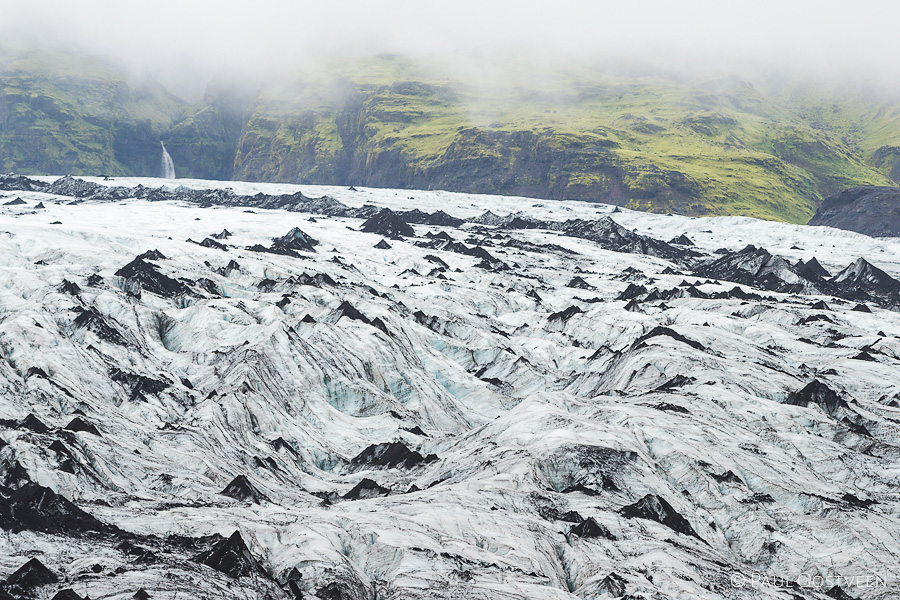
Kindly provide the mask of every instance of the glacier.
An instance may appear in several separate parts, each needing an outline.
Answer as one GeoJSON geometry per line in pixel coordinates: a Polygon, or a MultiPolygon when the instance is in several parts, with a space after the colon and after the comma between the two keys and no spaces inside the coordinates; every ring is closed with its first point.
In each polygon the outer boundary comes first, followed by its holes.
{"type": "Polygon", "coordinates": [[[0,597],[123,598],[302,598],[326,600],[696,598],[896,598],[900,592],[900,283],[900,239],[736,217],[698,218],[641,213],[599,204],[422,191],[189,180],[1,177],[0,220],[0,597]]]}

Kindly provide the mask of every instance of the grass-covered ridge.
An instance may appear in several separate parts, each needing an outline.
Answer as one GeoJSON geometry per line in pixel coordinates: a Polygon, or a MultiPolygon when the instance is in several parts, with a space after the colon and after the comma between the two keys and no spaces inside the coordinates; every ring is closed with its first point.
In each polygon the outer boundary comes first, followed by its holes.
{"type": "Polygon", "coordinates": [[[585,68],[555,73],[545,90],[533,85],[506,84],[486,89],[416,67],[398,57],[380,57],[301,77],[295,88],[264,91],[246,125],[235,163],[237,178],[434,188],[608,201],[642,209],[697,214],[738,214],[805,223],[823,197],[846,187],[866,184],[891,185],[900,179],[900,122],[897,105],[858,98],[846,92],[838,96],[802,89],[767,94],[744,80],[677,81],[660,77],[615,77],[585,68]]]}
{"type": "Polygon", "coordinates": [[[93,173],[155,175],[159,166],[159,139],[165,140],[180,176],[467,191],[610,202],[646,210],[692,214],[746,215],[804,223],[824,196],[857,184],[893,185],[900,180],[900,104],[849,90],[814,86],[773,89],[738,79],[681,80],[660,75],[611,75],[599,69],[572,66],[562,70],[504,76],[502,69],[475,77],[463,76],[449,68],[428,68],[396,56],[336,61],[248,92],[215,86],[199,104],[183,103],[152,81],[136,83],[107,63],[78,57],[33,55],[5,61],[0,70],[0,170],[28,173],[93,173]]]}

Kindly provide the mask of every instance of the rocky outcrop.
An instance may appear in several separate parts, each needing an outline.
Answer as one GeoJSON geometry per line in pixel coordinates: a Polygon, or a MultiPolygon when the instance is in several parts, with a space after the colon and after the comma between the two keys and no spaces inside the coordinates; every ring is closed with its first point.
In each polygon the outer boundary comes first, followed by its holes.
{"type": "Polygon", "coordinates": [[[800,390],[791,393],[785,402],[787,404],[796,406],[807,407],[811,404],[817,405],[830,415],[835,416],[841,408],[848,408],[848,405],[841,395],[836,392],[824,383],[816,379],[811,382],[800,390]]]}
{"type": "Polygon", "coordinates": [[[729,252],[721,258],[696,268],[695,272],[697,276],[726,280],[771,291],[802,293],[821,293],[816,284],[799,273],[799,269],[780,256],[772,254],[764,248],[749,245],[737,252],[729,252]]]}
{"type": "MultiPolygon", "coordinates": [[[[59,577],[36,558],[32,558],[14,572],[0,585],[16,596],[31,596],[33,588],[51,584],[59,581],[59,577]]],[[[0,596],[4,590],[0,587],[0,596]]]]}
{"type": "Polygon", "coordinates": [[[825,199],[809,222],[810,225],[828,226],[857,232],[874,237],[900,237],[900,187],[885,187],[867,186],[847,189],[825,199]]]}
{"type": "Polygon", "coordinates": [[[286,234],[278,238],[274,238],[270,251],[274,253],[283,254],[291,254],[295,251],[315,252],[315,247],[319,242],[295,226],[286,234]]]}
{"type": "Polygon", "coordinates": [[[348,492],[341,497],[346,500],[359,500],[386,496],[392,493],[390,489],[382,486],[373,480],[364,478],[348,492]]]}
{"type": "Polygon", "coordinates": [[[93,532],[102,533],[115,531],[115,527],[105,524],[76,506],[66,498],[39,484],[28,483],[5,498],[0,497],[0,528],[12,531],[31,531],[80,535],[93,532]]]}
{"type": "Polygon", "coordinates": [[[138,257],[117,271],[115,275],[126,279],[137,285],[137,289],[143,289],[164,297],[174,297],[190,293],[188,289],[184,284],[161,273],[155,265],[138,257]]]}
{"type": "Polygon", "coordinates": [[[196,556],[193,560],[235,578],[264,573],[258,562],[248,548],[239,531],[235,531],[228,539],[224,539],[214,545],[208,550],[196,556]]]}
{"type": "Polygon", "coordinates": [[[398,214],[388,208],[384,208],[379,212],[368,219],[362,224],[360,230],[364,232],[375,233],[391,239],[400,239],[404,237],[414,237],[415,233],[412,227],[405,222],[398,214]]]}
{"type": "Polygon", "coordinates": [[[638,518],[652,520],[662,524],[679,533],[701,539],[685,517],[681,515],[663,498],[654,494],[648,494],[633,504],[623,507],[620,512],[627,518],[638,518]]]}
{"type": "Polygon", "coordinates": [[[592,516],[575,525],[570,528],[570,533],[585,538],[603,538],[611,540],[616,540],[615,536],[603,525],[595,520],[592,516]]]}
{"type": "Polygon", "coordinates": [[[414,450],[410,450],[403,442],[391,442],[393,443],[372,444],[351,460],[351,467],[356,469],[380,467],[411,469],[421,464],[433,462],[439,460],[435,454],[429,454],[425,456],[414,450]]]}
{"type": "Polygon", "coordinates": [[[237,475],[220,493],[223,495],[242,501],[258,504],[262,501],[267,500],[265,496],[257,490],[255,486],[251,483],[245,475],[237,475]]]}

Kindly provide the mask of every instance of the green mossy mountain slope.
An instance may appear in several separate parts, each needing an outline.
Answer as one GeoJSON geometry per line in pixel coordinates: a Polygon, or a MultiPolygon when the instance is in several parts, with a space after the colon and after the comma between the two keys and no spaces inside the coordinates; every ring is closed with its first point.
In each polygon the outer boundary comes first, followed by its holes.
{"type": "Polygon", "coordinates": [[[806,222],[822,198],[847,187],[865,184],[889,185],[900,180],[900,123],[898,107],[845,94],[835,98],[797,89],[770,95],[741,80],[680,83],[670,79],[612,77],[589,69],[557,74],[546,88],[506,85],[486,91],[418,72],[396,57],[382,57],[367,64],[336,65],[325,78],[281,90],[268,89],[258,100],[244,131],[235,162],[235,176],[240,179],[353,184],[523,195],[545,198],[596,200],[647,210],[695,214],[741,214],[794,222],[806,222]]]}
{"type": "Polygon", "coordinates": [[[9,61],[0,68],[0,170],[56,174],[75,173],[157,175],[158,166],[145,161],[146,156],[155,155],[158,161],[160,136],[181,118],[188,107],[151,80],[132,85],[123,71],[97,60],[64,54],[49,55],[35,53],[9,61]]]}
{"type": "Polygon", "coordinates": [[[188,103],[176,97],[149,76],[136,78],[114,64],[92,57],[61,53],[51,54],[34,52],[23,55],[7,55],[0,62],[0,171],[30,174],[91,174],[145,176],[160,176],[161,139],[175,160],[178,176],[228,180],[232,176],[234,153],[244,120],[244,98],[228,89],[212,86],[200,104],[188,103]]]}
{"type": "Polygon", "coordinates": [[[679,80],[658,76],[611,76],[594,69],[574,68],[550,76],[476,86],[437,70],[428,70],[393,55],[339,63],[243,94],[225,86],[211,86],[200,103],[183,103],[149,79],[137,84],[110,65],[85,58],[31,55],[6,62],[0,70],[0,171],[60,174],[158,175],[160,139],[165,141],[180,177],[434,189],[609,202],[639,209],[697,215],[740,214],[800,223],[808,220],[823,197],[856,185],[896,185],[900,180],[900,104],[856,93],[821,87],[767,89],[739,80],[679,80]]]}

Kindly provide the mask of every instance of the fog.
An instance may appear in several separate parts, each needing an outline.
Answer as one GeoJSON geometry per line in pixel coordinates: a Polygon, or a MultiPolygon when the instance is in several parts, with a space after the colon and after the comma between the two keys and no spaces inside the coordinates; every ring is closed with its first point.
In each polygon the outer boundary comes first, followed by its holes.
{"type": "Polygon", "coordinates": [[[889,87],[896,85],[900,38],[894,30],[900,13],[897,3],[858,1],[853,3],[803,0],[715,2],[697,1],[592,2],[585,0],[527,1],[498,0],[412,1],[404,0],[315,2],[282,0],[160,0],[138,3],[109,0],[0,0],[0,45],[22,49],[68,50],[73,48],[120,62],[136,73],[148,73],[168,85],[187,91],[201,88],[211,77],[253,82],[315,67],[328,57],[397,53],[450,70],[456,75],[502,80],[505,72],[539,76],[573,64],[601,61],[605,69],[629,68],[658,69],[678,77],[713,73],[752,78],[776,76],[782,80],[813,77],[889,87]]]}

